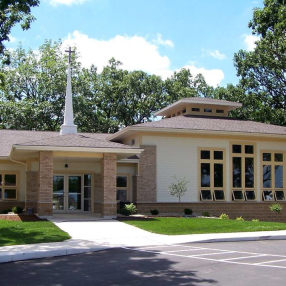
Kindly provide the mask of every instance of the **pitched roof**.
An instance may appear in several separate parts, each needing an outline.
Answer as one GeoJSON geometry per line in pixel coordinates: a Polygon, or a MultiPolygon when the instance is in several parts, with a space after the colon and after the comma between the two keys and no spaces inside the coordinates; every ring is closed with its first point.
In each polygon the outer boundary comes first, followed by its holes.
{"type": "Polygon", "coordinates": [[[5,157],[9,156],[11,149],[13,145],[20,146],[42,146],[65,147],[72,147],[95,148],[109,148],[124,149],[128,149],[135,148],[130,146],[110,141],[108,138],[111,134],[99,133],[82,133],[63,135],[59,135],[59,132],[32,131],[8,130],[0,130],[0,157],[5,157]]]}
{"type": "Polygon", "coordinates": [[[162,116],[166,115],[166,113],[174,108],[175,108],[188,104],[208,105],[221,106],[229,107],[227,108],[230,110],[242,107],[242,104],[237,102],[233,102],[229,101],[216,99],[201,97],[191,97],[189,98],[185,98],[181,99],[170,105],[160,110],[155,113],[155,116],[162,116]]]}
{"type": "Polygon", "coordinates": [[[136,131],[141,130],[153,128],[155,129],[179,129],[188,131],[212,131],[232,133],[234,132],[249,133],[257,133],[262,135],[267,134],[284,135],[286,138],[286,127],[268,124],[252,121],[239,120],[230,118],[202,116],[182,115],[170,118],[166,118],[158,121],[148,122],[131,126],[124,129],[118,132],[111,136],[111,139],[117,139],[123,136],[123,134],[129,130],[135,129],[136,131]]]}

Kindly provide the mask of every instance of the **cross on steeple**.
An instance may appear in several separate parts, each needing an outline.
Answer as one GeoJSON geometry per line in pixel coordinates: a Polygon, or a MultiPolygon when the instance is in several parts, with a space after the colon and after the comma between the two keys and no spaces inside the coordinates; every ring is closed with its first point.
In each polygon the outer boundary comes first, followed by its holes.
{"type": "Polygon", "coordinates": [[[68,62],[70,65],[71,61],[71,54],[76,52],[72,50],[70,46],[67,51],[66,49],[65,52],[69,53],[68,54],[68,62]]]}

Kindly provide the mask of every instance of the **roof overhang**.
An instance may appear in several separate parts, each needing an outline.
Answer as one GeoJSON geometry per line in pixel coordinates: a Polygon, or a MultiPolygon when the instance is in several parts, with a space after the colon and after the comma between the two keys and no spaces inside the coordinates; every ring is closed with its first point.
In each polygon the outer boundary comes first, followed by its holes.
{"type": "Polygon", "coordinates": [[[17,145],[13,145],[12,148],[11,153],[13,150],[22,151],[56,151],[73,152],[102,153],[106,153],[127,154],[139,154],[145,150],[138,148],[95,148],[79,147],[75,147],[55,146],[35,146],[17,145]]]}
{"type": "Polygon", "coordinates": [[[131,126],[125,128],[110,136],[108,140],[121,140],[128,135],[135,133],[145,132],[158,133],[172,133],[181,134],[200,135],[204,135],[235,136],[251,136],[259,138],[259,137],[270,138],[277,138],[286,140],[286,135],[274,133],[265,133],[249,132],[229,131],[213,130],[191,129],[175,128],[143,127],[139,127],[131,126]]]}

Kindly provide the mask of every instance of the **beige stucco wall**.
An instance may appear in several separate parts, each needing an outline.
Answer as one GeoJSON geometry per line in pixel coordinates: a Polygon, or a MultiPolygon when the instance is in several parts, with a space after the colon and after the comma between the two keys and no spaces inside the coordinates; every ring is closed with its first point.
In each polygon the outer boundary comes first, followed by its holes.
{"type": "Polygon", "coordinates": [[[157,202],[177,202],[177,198],[172,197],[169,193],[168,186],[174,181],[173,176],[184,177],[189,181],[188,190],[182,199],[182,202],[198,202],[199,200],[198,190],[199,186],[199,168],[198,163],[199,157],[198,150],[200,147],[217,148],[224,148],[226,152],[225,153],[226,198],[227,201],[231,201],[231,182],[230,159],[230,142],[240,142],[255,143],[257,148],[256,157],[256,163],[257,201],[261,201],[261,194],[260,190],[261,184],[261,169],[260,154],[261,150],[274,150],[286,152],[286,142],[265,142],[256,140],[249,141],[245,140],[197,138],[182,136],[158,136],[142,135],[142,145],[157,145],[157,181],[157,202]]]}
{"type": "Polygon", "coordinates": [[[25,166],[11,162],[12,163],[8,162],[2,163],[0,160],[0,172],[4,171],[5,172],[16,172],[18,176],[17,178],[18,182],[17,180],[18,189],[17,198],[18,201],[23,201],[25,200],[26,188],[26,171],[25,166]]]}
{"type": "Polygon", "coordinates": [[[60,172],[69,173],[79,172],[80,173],[86,172],[97,173],[101,173],[101,164],[99,160],[86,160],[78,161],[70,159],[69,160],[59,159],[55,159],[54,162],[54,173],[60,172]],[[68,168],[65,168],[65,164],[68,164],[68,168]]]}

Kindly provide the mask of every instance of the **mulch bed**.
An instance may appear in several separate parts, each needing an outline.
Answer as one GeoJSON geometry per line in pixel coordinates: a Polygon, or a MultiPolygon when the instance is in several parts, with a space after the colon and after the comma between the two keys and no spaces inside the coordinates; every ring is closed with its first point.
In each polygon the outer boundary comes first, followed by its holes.
{"type": "Polygon", "coordinates": [[[35,215],[19,214],[0,214],[0,220],[15,221],[31,222],[32,221],[40,221],[43,219],[41,219],[35,215]]]}

